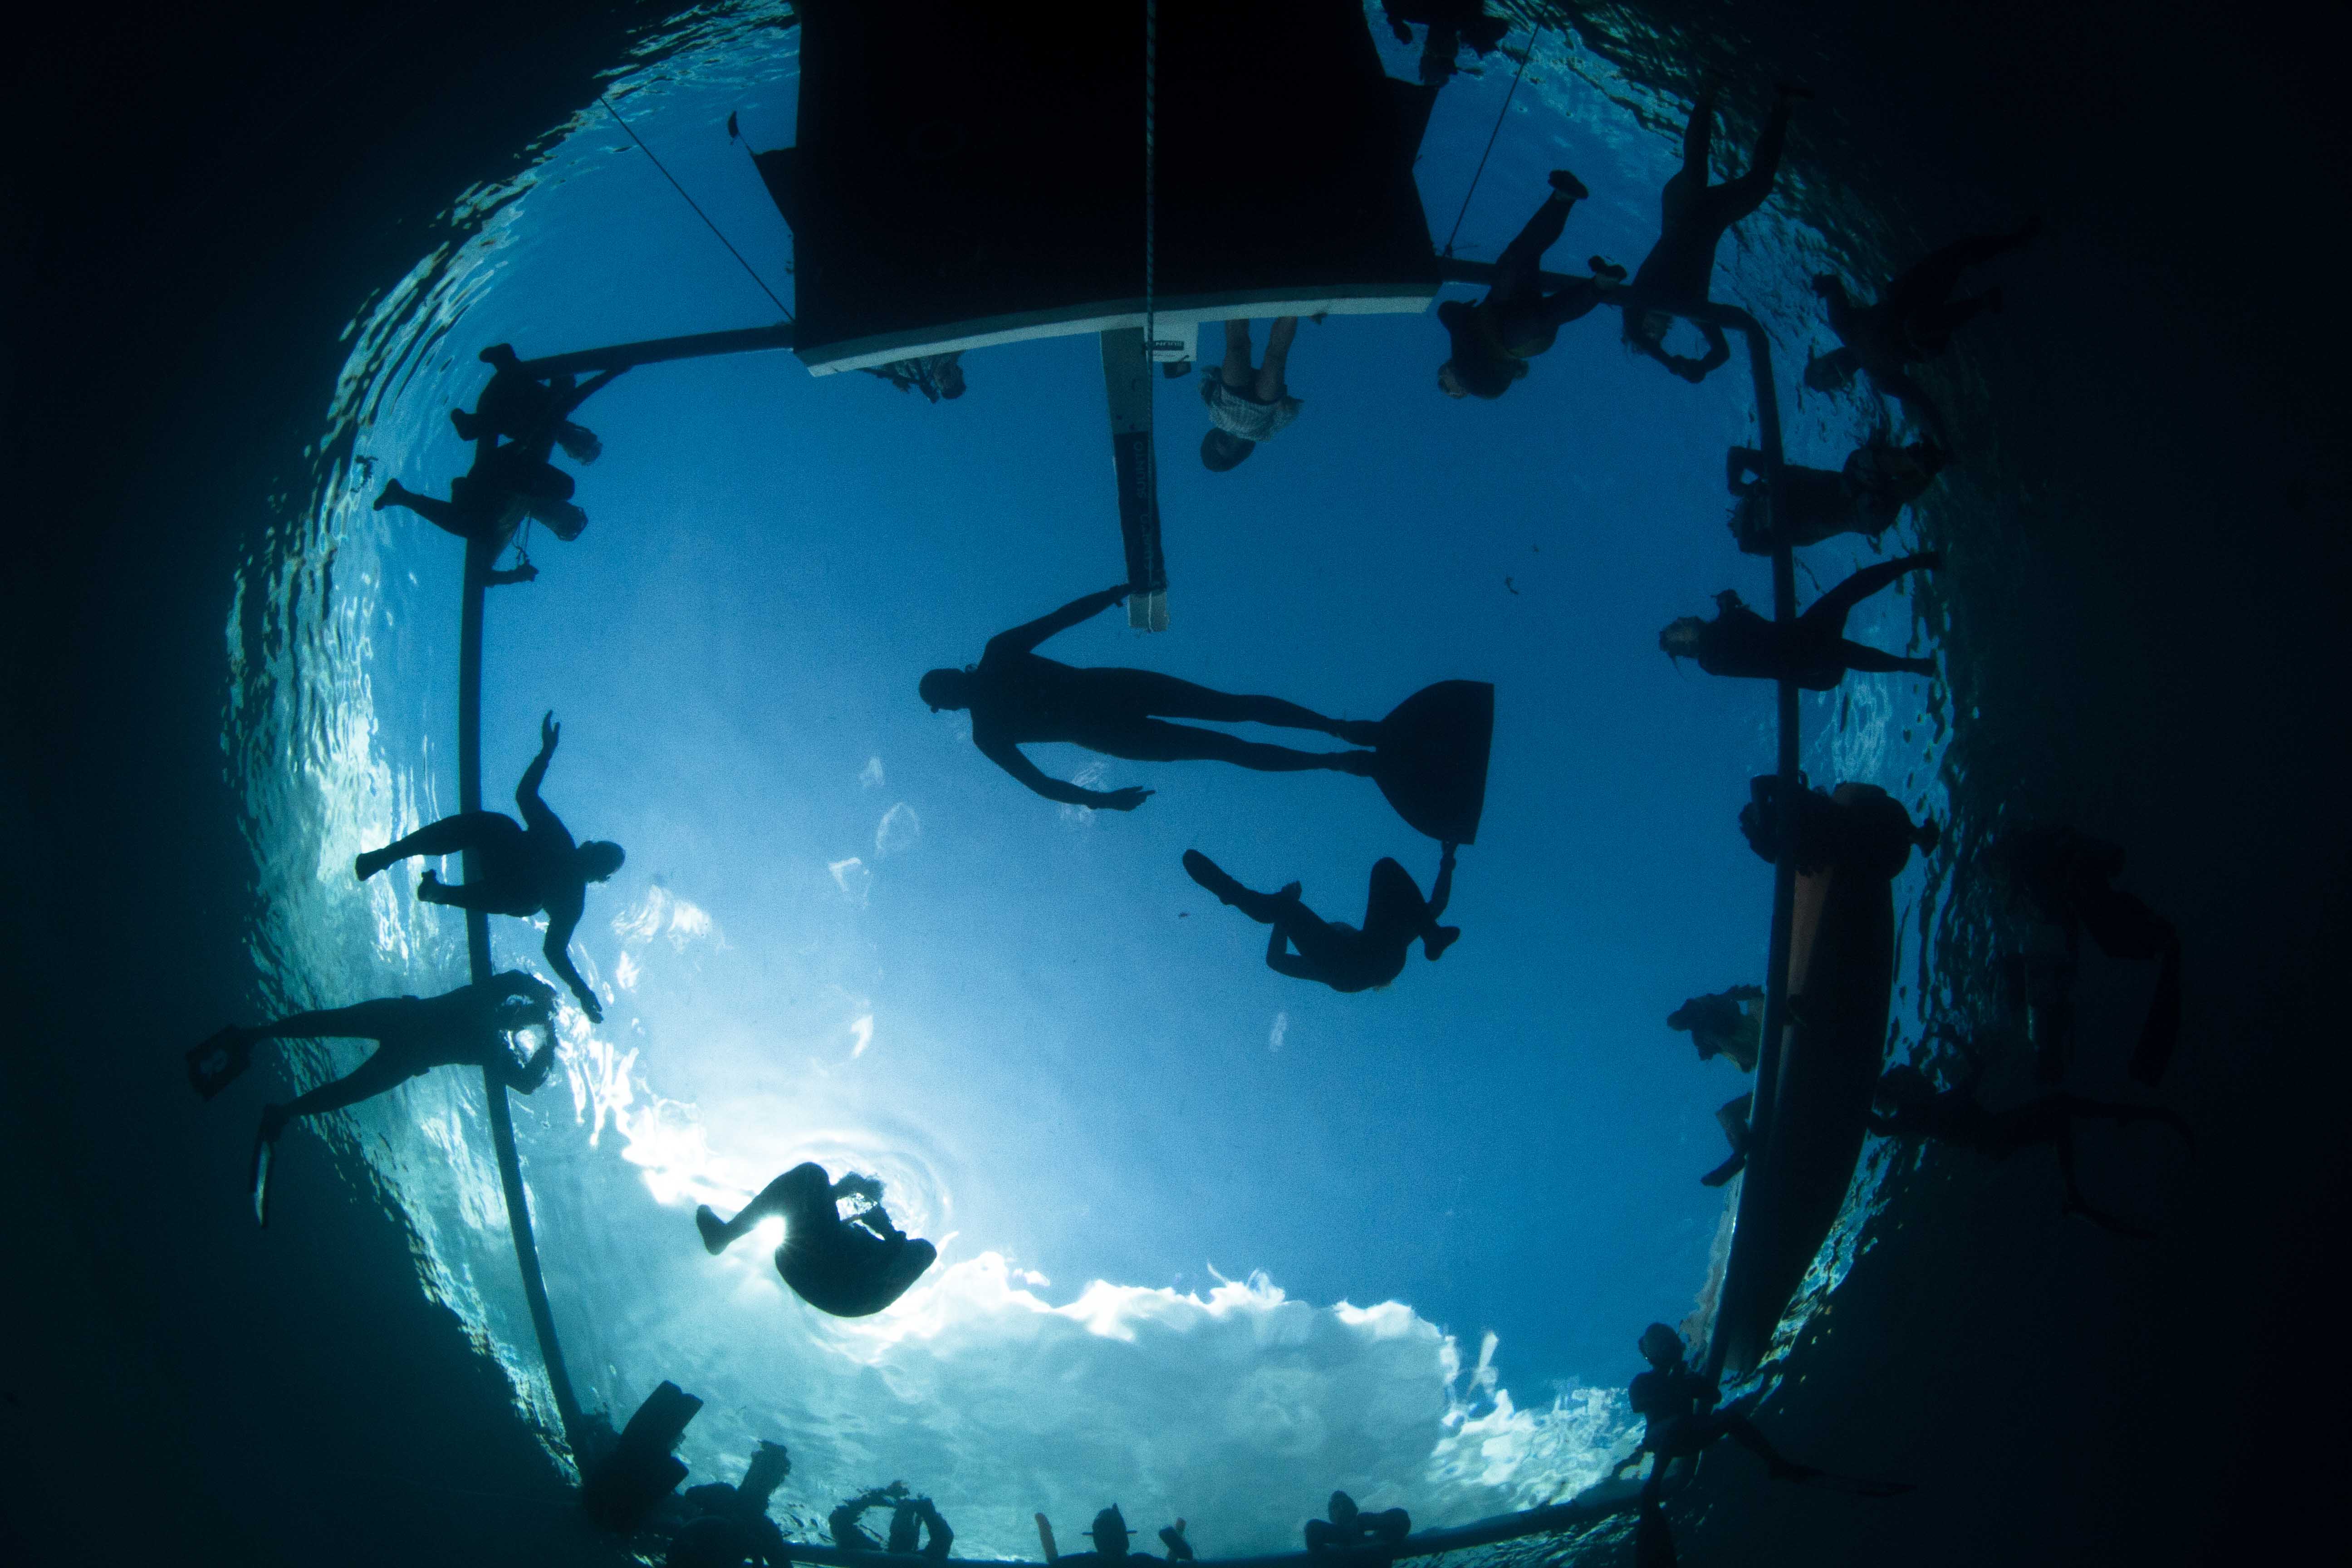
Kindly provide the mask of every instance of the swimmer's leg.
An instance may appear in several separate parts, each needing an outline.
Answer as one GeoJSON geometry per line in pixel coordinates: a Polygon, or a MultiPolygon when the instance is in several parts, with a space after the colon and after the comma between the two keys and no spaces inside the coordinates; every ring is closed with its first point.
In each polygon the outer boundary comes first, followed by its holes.
{"type": "Polygon", "coordinates": [[[1841,638],[1835,646],[1836,655],[1848,671],[1873,673],[1906,673],[1932,678],[1937,671],[1934,658],[1923,656],[1916,658],[1895,655],[1845,639],[1841,638]]]}
{"type": "Polygon", "coordinates": [[[1218,374],[1225,385],[1238,392],[1251,392],[1255,378],[1250,320],[1246,319],[1232,319],[1225,322],[1225,354],[1218,374]]]}
{"type": "Polygon", "coordinates": [[[362,1064],[349,1074],[313,1089],[286,1104],[270,1108],[278,1113],[278,1125],[291,1119],[320,1114],[353,1105],[392,1089],[415,1074],[404,1063],[405,1053],[388,1047],[381,1047],[362,1064]]]}
{"type": "Polygon", "coordinates": [[[1928,552],[1879,563],[1858,570],[1823,595],[1808,608],[1803,618],[1810,620],[1818,616],[1841,625],[1854,607],[1913,571],[1933,569],[1941,565],[1940,553],[1928,552]]]}
{"type": "Polygon", "coordinates": [[[722,1222],[708,1205],[698,1206],[695,1218],[707,1250],[714,1256],[721,1252],[765,1218],[781,1214],[790,1226],[795,1219],[831,1207],[834,1202],[832,1183],[823,1166],[805,1162],[774,1179],[730,1221],[722,1222]]]}
{"type": "Polygon", "coordinates": [[[1105,733],[1077,737],[1081,745],[1128,760],[1152,762],[1219,761],[1256,771],[1281,772],[1328,770],[1370,777],[1374,753],[1369,751],[1312,752],[1239,739],[1223,732],[1148,720],[1105,733]]]}
{"type": "Polygon", "coordinates": [[[465,523],[464,515],[453,502],[411,490],[396,480],[389,482],[374,502],[374,510],[380,510],[397,506],[414,511],[444,531],[462,539],[472,537],[465,523]]]}
{"type": "Polygon", "coordinates": [[[1964,270],[1988,262],[2031,241],[2040,230],[2037,219],[2009,234],[1967,237],[1935,251],[1887,285],[1881,294],[1881,303],[1895,307],[1889,313],[1902,319],[1948,300],[1964,270]]]}
{"type": "Polygon", "coordinates": [[[1255,722],[1274,727],[1308,730],[1342,738],[1347,724],[1286,700],[1267,696],[1228,693],[1156,672],[1121,668],[1097,670],[1096,679],[1111,689],[1111,699],[1130,710],[1157,718],[1202,720],[1215,722],[1255,722]]]}
{"type": "Polygon", "coordinates": [[[1706,193],[1706,218],[1717,233],[1760,207],[1770,194],[1782,152],[1793,101],[1785,92],[1777,99],[1757,144],[1748,171],[1739,177],[1706,193]]]}
{"type": "Polygon", "coordinates": [[[435,821],[380,849],[360,854],[353,864],[357,878],[364,881],[390,865],[417,856],[436,858],[488,847],[492,840],[502,836],[520,836],[521,828],[510,819],[499,813],[479,811],[461,813],[435,821]]]}
{"type": "Polygon", "coordinates": [[[1261,924],[1274,924],[1282,919],[1286,906],[1295,906],[1300,888],[1295,882],[1281,892],[1272,894],[1261,893],[1244,886],[1198,850],[1185,850],[1182,859],[1186,870],[1192,879],[1224,903],[1261,924]]]}
{"type": "Polygon", "coordinates": [[[1286,360],[1297,332],[1298,320],[1295,315],[1276,318],[1269,329],[1265,353],[1255,375],[1252,395],[1260,403],[1271,403],[1282,397],[1286,390],[1286,360]]]}

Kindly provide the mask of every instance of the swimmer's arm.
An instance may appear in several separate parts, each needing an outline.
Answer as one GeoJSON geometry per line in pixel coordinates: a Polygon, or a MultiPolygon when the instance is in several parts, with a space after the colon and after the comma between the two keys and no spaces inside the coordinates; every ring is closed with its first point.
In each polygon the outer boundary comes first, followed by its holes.
{"type": "Polygon", "coordinates": [[[979,749],[1010,775],[1039,795],[1061,804],[1097,809],[1132,810],[1153,792],[1132,787],[1106,792],[1095,791],[1045,775],[1013,743],[982,743],[979,749]]]}
{"type": "Polygon", "coordinates": [[[567,909],[549,908],[550,922],[542,951],[551,967],[574,995],[592,1022],[603,1022],[602,1006],[568,956],[568,945],[583,910],[576,897],[567,909]]]}
{"type": "Polygon", "coordinates": [[[1270,931],[1265,961],[1268,967],[1289,977],[1309,980],[1320,980],[1320,974],[1307,965],[1302,956],[1291,953],[1288,950],[1287,937],[1281,926],[1276,923],[1270,931]]]}
{"type": "Polygon", "coordinates": [[[537,829],[544,825],[562,826],[541,798],[539,792],[560,740],[560,727],[553,719],[551,710],[542,720],[542,745],[517,785],[515,798],[527,827],[537,829]]]}
{"type": "Polygon", "coordinates": [[[1443,845],[1440,866],[1427,906],[1429,918],[1433,921],[1444,914],[1449,901],[1455,860],[1456,845],[1449,842],[1443,845]]]}
{"type": "Polygon", "coordinates": [[[509,1086],[524,1094],[530,1094],[544,1084],[551,1073],[554,1062],[555,1047],[553,1031],[550,1027],[547,1039],[526,1062],[517,1067],[503,1050],[493,1059],[499,1062],[502,1069],[501,1075],[509,1086]]]}
{"type": "Polygon", "coordinates": [[[1045,616],[1006,631],[989,640],[985,654],[1030,652],[1049,637],[1091,618],[1128,597],[1130,588],[1123,584],[1078,599],[1045,616]]]}

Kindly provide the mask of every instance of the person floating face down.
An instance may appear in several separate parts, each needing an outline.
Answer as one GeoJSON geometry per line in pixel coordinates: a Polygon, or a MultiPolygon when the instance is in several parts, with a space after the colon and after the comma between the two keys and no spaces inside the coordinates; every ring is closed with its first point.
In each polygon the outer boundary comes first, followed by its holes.
{"type": "Polygon", "coordinates": [[[1825,301],[1829,323],[1843,346],[1828,354],[1810,357],[1803,378],[1808,388],[1829,393],[1846,386],[1857,372],[1866,374],[1881,395],[1895,397],[1939,446],[1950,447],[1943,418],[1933,402],[1911,377],[1907,367],[1942,354],[1958,327],[1987,310],[1999,310],[2002,298],[1999,287],[1958,301],[1949,299],[1963,271],[2029,244],[2041,231],[2038,217],[2009,234],[1969,237],[1943,247],[1885,286],[1876,303],[1866,307],[1853,300],[1840,278],[1825,273],[1813,279],[1813,289],[1825,301]]]}
{"type": "MultiPolygon", "coordinates": [[[[1692,1035],[1701,1062],[1721,1055],[1743,1072],[1754,1072],[1760,1052],[1763,993],[1760,987],[1745,984],[1719,993],[1691,998],[1666,1016],[1668,1028],[1692,1035]]],[[[1748,1151],[1752,1093],[1744,1093],[1721,1106],[1715,1115],[1732,1150],[1729,1159],[1700,1178],[1705,1186],[1721,1186],[1744,1167],[1748,1151]]]]}
{"type": "Polygon", "coordinates": [[[1461,934],[1459,928],[1437,924],[1449,901],[1456,846],[1443,846],[1439,872],[1426,901],[1410,875],[1395,859],[1383,858],[1372,868],[1362,928],[1324,921],[1302,904],[1302,887],[1296,881],[1269,895],[1244,888],[1198,850],[1185,850],[1182,862],[1192,879],[1226,905],[1271,928],[1265,963],[1279,973],[1322,983],[1344,994],[1387,987],[1403,969],[1413,941],[1422,941],[1427,957],[1434,963],[1461,934]]]}
{"type": "Polygon", "coordinates": [[[1100,792],[1047,777],[1018,749],[1024,744],[1064,741],[1119,759],[1150,762],[1214,760],[1260,771],[1328,770],[1371,776],[1372,751],[1303,752],[1160,721],[1170,717],[1312,730],[1362,747],[1377,743],[1379,722],[1335,720],[1276,698],[1227,694],[1155,672],[1117,668],[1073,668],[1036,655],[1040,643],[1121,603],[1130,591],[1124,584],[1091,595],[991,638],[977,667],[931,669],[919,682],[919,694],[932,710],[969,710],[974,743],[983,754],[1035,794],[1061,804],[1099,809],[1132,811],[1154,792],[1135,786],[1100,792]]]}
{"type": "Polygon", "coordinates": [[[1909,573],[1940,566],[1940,554],[1927,551],[1860,569],[1821,597],[1790,625],[1783,626],[1748,608],[1735,591],[1717,595],[1718,613],[1714,620],[1682,616],[1663,628],[1658,644],[1671,658],[1695,658],[1702,669],[1713,675],[1793,681],[1805,689],[1832,690],[1849,671],[1899,672],[1932,677],[1937,671],[1933,658],[1895,656],[1844,638],[1845,619],[1858,604],[1909,573]]]}
{"type": "Polygon", "coordinates": [[[850,1173],[835,1184],[821,1165],[804,1162],[776,1178],[731,1220],[722,1221],[709,1205],[698,1206],[694,1218],[707,1250],[716,1257],[772,1215],[785,1219],[785,1237],[774,1253],[774,1264],[785,1283],[809,1305],[832,1316],[852,1318],[877,1314],[896,1301],[937,1258],[936,1247],[927,1240],[908,1237],[892,1224],[882,1206],[882,1183],[872,1177],[850,1173]],[[842,1220],[837,1205],[842,1198],[862,1199],[866,1205],[853,1219],[842,1220]]]}
{"type": "Polygon", "coordinates": [[[1666,351],[1664,344],[1677,314],[1708,305],[1715,254],[1722,236],[1735,223],[1757,210],[1769,196],[1781,153],[1793,100],[1807,95],[1801,89],[1780,87],[1745,175],[1722,184],[1709,184],[1709,159],[1717,97],[1710,89],[1696,102],[1685,136],[1683,166],[1663,187],[1661,234],[1622,298],[1624,341],[1630,349],[1647,355],[1694,384],[1729,360],[1729,346],[1720,328],[1709,321],[1696,322],[1708,344],[1705,357],[1696,360],[1666,351]]]}
{"type": "Polygon", "coordinates": [[[836,1546],[848,1551],[881,1552],[904,1555],[920,1555],[939,1562],[948,1558],[955,1534],[929,1498],[910,1496],[904,1481],[894,1481],[887,1486],[871,1489],[844,1502],[828,1514],[828,1529],[836,1546]],[[877,1542],[860,1522],[870,1509],[887,1506],[892,1511],[886,1542],[877,1542]]]}
{"type": "Polygon", "coordinates": [[[255,1047],[268,1040],[346,1038],[373,1039],[378,1048],[359,1068],[286,1103],[264,1107],[260,1142],[273,1143],[289,1121],[355,1105],[442,1065],[484,1068],[507,1087],[528,1095],[544,1082],[554,1060],[555,1040],[550,1019],[554,993],[543,981],[510,970],[429,999],[408,996],[380,998],[337,1009],[304,1012],[257,1026],[227,1026],[186,1053],[190,1086],[207,1101],[248,1069],[255,1047]],[[509,1037],[534,1028],[544,1031],[545,1040],[526,1062],[516,1062],[509,1037]]]}
{"type": "Polygon", "coordinates": [[[1738,499],[1729,525],[1742,552],[1769,555],[1780,543],[1801,548],[1844,533],[1858,534],[1874,541],[1898,520],[1903,509],[1925,492],[1948,462],[1941,449],[1925,440],[1903,447],[1880,437],[1853,449],[1839,471],[1784,464],[1781,504],[1777,521],[1766,482],[1763,453],[1745,447],[1731,448],[1727,465],[1727,487],[1738,499]]]}
{"type": "MultiPolygon", "coordinates": [[[[1123,1514],[1116,1504],[1099,1510],[1085,1533],[1094,1543],[1091,1551],[1063,1554],[1055,1546],[1051,1526],[1044,1513],[1034,1515],[1047,1560],[1061,1568],[1100,1568],[1108,1563],[1148,1563],[1160,1561],[1148,1553],[1131,1552],[1130,1540],[1136,1532],[1125,1524],[1123,1514]]],[[[1179,1542],[1182,1541],[1182,1521],[1173,1530],[1179,1542]]],[[[1188,1544],[1182,1552],[1185,1559],[1192,1557],[1188,1544]]],[[[1161,1534],[1164,1541],[1171,1532],[1163,1529],[1161,1534]]]]}
{"type": "Polygon", "coordinates": [[[1667,1473],[1676,1460],[1694,1470],[1702,1452],[1726,1436],[1763,1458],[1773,1479],[1825,1487],[1864,1496],[1890,1497],[1913,1489],[1907,1483],[1864,1480],[1839,1476],[1785,1458],[1747,1415],[1742,1404],[1720,1408],[1717,1384],[1686,1363],[1682,1338],[1669,1325],[1652,1323],[1636,1342],[1650,1369],[1635,1376],[1628,1389],[1631,1407],[1644,1419],[1644,1433],[1635,1451],[1612,1469],[1612,1480],[1650,1455],[1654,1461],[1641,1491],[1635,1556],[1643,1568],[1675,1562],[1671,1532],[1659,1504],[1667,1473]]]}
{"type": "Polygon", "coordinates": [[[791,1559],[781,1531],[765,1511],[770,1496],[790,1471],[789,1457],[782,1445],[761,1441],[740,1484],[711,1483],[689,1489],[681,1500],[697,1513],[675,1536],[666,1557],[666,1568],[790,1568],[791,1559]]]}
{"type": "MultiPolygon", "coordinates": [[[[1601,301],[1601,284],[1596,278],[1579,278],[1547,294],[1541,279],[1541,258],[1560,237],[1574,203],[1591,193],[1569,170],[1554,170],[1549,176],[1552,193],[1497,259],[1495,282],[1486,296],[1475,306],[1460,300],[1442,301],[1435,311],[1451,340],[1451,355],[1438,369],[1439,388],[1451,397],[1496,398],[1530,372],[1528,361],[1554,346],[1560,327],[1587,314],[1601,301]]],[[[1594,257],[1594,272],[1622,279],[1623,271],[1594,257]]]]}
{"type": "Polygon", "coordinates": [[[1336,1489],[1327,1501],[1328,1519],[1307,1521],[1303,1528],[1306,1546],[1309,1557],[1336,1554],[1385,1562],[1412,1531],[1410,1514],[1401,1507],[1372,1512],[1362,1511],[1348,1493],[1336,1489]]]}
{"type": "Polygon", "coordinates": [[[619,369],[605,371],[578,387],[570,374],[561,374],[542,378],[525,369],[510,344],[499,343],[483,349],[478,357],[495,371],[473,410],[451,409],[450,420],[460,438],[472,443],[503,438],[543,458],[557,445],[574,461],[585,466],[595,462],[602,453],[601,443],[593,432],[568,417],[584,402],[623,373],[619,369]]]}
{"type": "Polygon", "coordinates": [[[1271,322],[1263,360],[1253,368],[1249,321],[1244,318],[1225,321],[1225,352],[1222,366],[1201,379],[1201,392],[1213,426],[1204,435],[1201,449],[1202,463],[1213,472],[1230,471],[1251,455],[1258,444],[1270,439],[1293,422],[1304,402],[1287,392],[1286,362],[1299,324],[1297,316],[1282,316],[1271,322]]]}
{"type": "Polygon", "coordinates": [[[2181,942],[2173,923],[2136,895],[2112,886],[2126,863],[2123,847],[2059,825],[2038,825],[2008,832],[1993,847],[1990,861],[2026,918],[2025,948],[2012,960],[2025,995],[2027,1034],[2036,1054],[2037,1074],[2045,1083],[2062,1079],[2071,1057],[2074,1021],[2073,991],[2079,970],[2081,938],[2086,932],[2111,959],[2158,961],[2158,981],[2127,1070],[2142,1085],[2158,1083],[2177,1050],[2181,1023],[2181,942]]]}
{"type": "Polygon", "coordinates": [[[2023,1148],[2047,1144],[2056,1152],[2064,1188],[2063,1213],[2080,1215],[2112,1232],[2137,1239],[2149,1239],[2150,1234],[2089,1204],[2079,1186],[2074,1133],[2079,1121],[2103,1121],[2119,1126],[2154,1123],[2169,1128],[2193,1149],[2194,1133],[2183,1118],[2167,1108],[2097,1100],[2064,1092],[2048,1093],[2001,1112],[1989,1111],[1977,1093],[1986,1065],[1970,1042],[1946,1026],[1935,1033],[1958,1048],[1966,1068],[1952,1087],[1938,1090],[1926,1071],[1910,1065],[1897,1066],[1880,1076],[1869,1124],[1873,1131],[1888,1138],[1926,1138],[1971,1149],[2002,1161],[2023,1148]]]}
{"type": "Polygon", "coordinates": [[[625,861],[619,845],[595,840],[575,845],[570,832],[541,798],[539,790],[559,741],[560,729],[550,711],[542,720],[542,747],[518,784],[515,798],[523,819],[520,825],[501,814],[477,810],[446,817],[355,859],[354,873],[363,882],[392,864],[416,856],[438,857],[469,851],[478,855],[478,879],[460,884],[444,884],[433,870],[425,871],[417,889],[418,900],[490,914],[526,917],[544,910],[549,920],[542,953],[593,1022],[602,1022],[602,1005],[569,959],[569,942],[583,913],[586,884],[607,880],[625,861]]]}
{"type": "Polygon", "coordinates": [[[968,387],[961,363],[963,350],[919,356],[865,368],[865,373],[887,381],[902,392],[919,391],[930,404],[961,398],[968,387]]]}
{"type": "Polygon", "coordinates": [[[1458,53],[1465,44],[1479,57],[1495,51],[1509,30],[1508,19],[1487,15],[1482,0],[1384,0],[1383,8],[1392,35],[1400,44],[1412,42],[1411,23],[1427,26],[1418,71],[1423,86],[1438,88],[1456,73],[1458,53]]]}

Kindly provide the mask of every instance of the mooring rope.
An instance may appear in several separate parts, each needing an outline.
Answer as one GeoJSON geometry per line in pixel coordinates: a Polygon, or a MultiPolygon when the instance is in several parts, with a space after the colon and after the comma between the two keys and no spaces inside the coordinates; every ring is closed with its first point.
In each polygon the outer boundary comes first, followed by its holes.
{"type": "Polygon", "coordinates": [[[1156,330],[1156,0],[1145,0],[1145,98],[1144,117],[1145,186],[1145,322],[1144,346],[1147,367],[1152,363],[1158,348],[1156,330]]]}
{"type": "Polygon", "coordinates": [[[1531,37],[1496,119],[1487,144],[1463,202],[1455,222],[1445,244],[1443,255],[1453,257],[1454,242],[1490,155],[1520,80],[1540,38],[1542,28],[1538,28],[1531,37]]]}
{"type": "Polygon", "coordinates": [[[625,132],[708,227],[789,321],[795,321],[795,317],[733,245],[643,141],[605,95],[600,94],[599,100],[625,132]]]}

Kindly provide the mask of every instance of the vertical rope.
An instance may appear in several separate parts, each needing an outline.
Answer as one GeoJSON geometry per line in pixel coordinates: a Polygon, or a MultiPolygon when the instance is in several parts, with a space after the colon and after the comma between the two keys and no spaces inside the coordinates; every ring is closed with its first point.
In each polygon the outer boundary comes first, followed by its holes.
{"type": "Polygon", "coordinates": [[[1144,285],[1146,317],[1144,340],[1147,366],[1151,363],[1157,348],[1156,319],[1156,0],[1145,0],[1145,83],[1144,144],[1145,229],[1144,285]]]}
{"type": "Polygon", "coordinates": [[[1443,250],[1443,255],[1451,258],[1454,254],[1454,241],[1483,174],[1519,83],[1542,36],[1543,29],[1539,27],[1533,33],[1502,105],[1486,145],[1443,250]]]}

